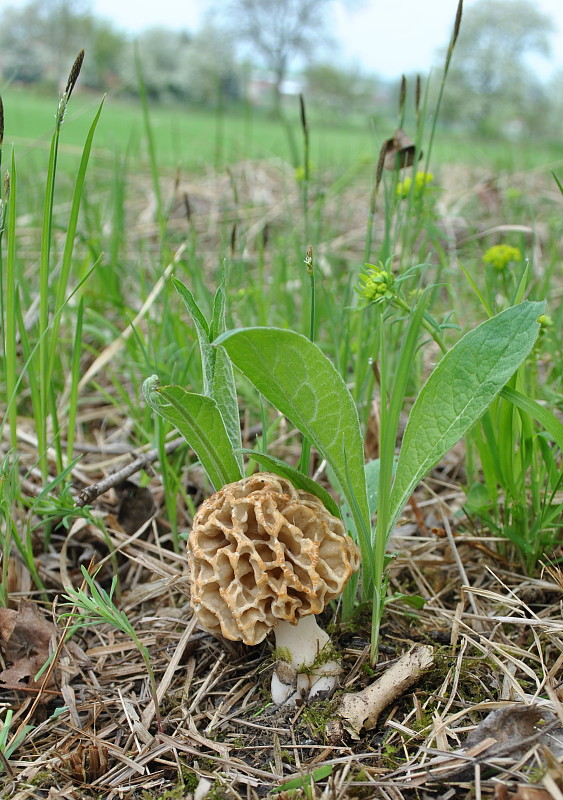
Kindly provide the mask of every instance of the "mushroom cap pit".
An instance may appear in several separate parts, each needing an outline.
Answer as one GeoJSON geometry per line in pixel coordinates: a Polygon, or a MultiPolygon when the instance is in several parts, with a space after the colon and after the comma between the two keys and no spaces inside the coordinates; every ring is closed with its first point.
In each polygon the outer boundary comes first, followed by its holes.
{"type": "Polygon", "coordinates": [[[360,550],[348,535],[341,520],[329,513],[320,499],[305,491],[296,489],[289,480],[270,473],[258,473],[250,477],[225,486],[203,503],[194,518],[187,545],[188,559],[191,575],[191,602],[200,623],[205,630],[230,640],[240,640],[249,645],[259,644],[281,619],[294,625],[302,616],[320,614],[330,600],[340,595],[347,581],[360,565],[360,550]]]}

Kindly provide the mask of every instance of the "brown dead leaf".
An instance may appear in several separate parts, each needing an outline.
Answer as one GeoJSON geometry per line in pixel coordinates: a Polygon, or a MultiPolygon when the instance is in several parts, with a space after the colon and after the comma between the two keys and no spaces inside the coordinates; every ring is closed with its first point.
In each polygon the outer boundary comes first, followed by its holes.
{"type": "MultiPolygon", "coordinates": [[[[402,129],[397,129],[391,138],[386,141],[383,146],[385,150],[384,165],[385,169],[394,170],[397,166],[400,168],[405,168],[413,165],[416,151],[415,145],[412,141],[402,129]]],[[[419,160],[422,156],[422,152],[419,152],[419,160]]]]}
{"type": "MultiPolygon", "coordinates": [[[[5,662],[10,665],[0,673],[0,682],[6,689],[37,689],[39,685],[33,678],[49,658],[51,647],[56,647],[57,628],[43,616],[35,604],[22,600],[18,611],[0,608],[0,638],[2,643],[5,662]]],[[[75,643],[69,643],[65,649],[77,660],[83,663],[87,661],[85,654],[75,643]]]]}
{"type": "Polygon", "coordinates": [[[535,705],[515,704],[490,712],[468,736],[465,742],[465,749],[471,749],[486,739],[494,740],[486,754],[487,758],[494,756],[499,752],[517,757],[524,755],[529,746],[528,738],[539,732],[537,725],[543,717],[541,709],[535,705]]]}
{"type": "MultiPolygon", "coordinates": [[[[513,703],[488,714],[468,736],[460,753],[476,762],[492,766],[491,762],[500,756],[519,759],[527,754],[537,743],[543,743],[553,725],[554,715],[536,705],[519,703],[513,703]],[[539,724],[542,720],[549,723],[544,732],[539,724]]],[[[473,774],[474,766],[468,764],[462,765],[452,765],[452,770],[441,775],[441,780],[467,780],[473,774]]],[[[510,793],[505,796],[511,800],[514,794],[510,793]]],[[[545,800],[540,795],[536,800],[545,800]]],[[[499,800],[504,797],[501,792],[499,800]]],[[[519,800],[524,800],[522,794],[519,800]]],[[[531,795],[527,800],[533,800],[531,795]]]]}

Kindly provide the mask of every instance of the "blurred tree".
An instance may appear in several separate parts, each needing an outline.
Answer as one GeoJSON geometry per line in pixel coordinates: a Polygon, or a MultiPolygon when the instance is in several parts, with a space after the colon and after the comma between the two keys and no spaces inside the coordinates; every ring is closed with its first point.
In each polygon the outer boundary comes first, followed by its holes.
{"type": "Polygon", "coordinates": [[[483,132],[498,131],[507,123],[517,128],[521,117],[533,115],[532,106],[536,98],[542,94],[528,59],[530,55],[548,56],[550,49],[549,35],[555,30],[551,18],[539,11],[531,0],[479,0],[466,10],[452,60],[442,108],[442,120],[450,122],[460,121],[465,124],[470,120],[477,129],[483,132]]]}
{"type": "Polygon", "coordinates": [[[101,18],[91,17],[87,39],[85,44],[86,56],[83,72],[83,78],[84,84],[92,88],[110,89],[117,85],[121,82],[121,72],[122,54],[126,46],[126,36],[110,22],[101,18]]]}
{"type": "Polygon", "coordinates": [[[122,72],[126,82],[133,93],[137,93],[137,79],[133,46],[137,47],[140,57],[144,85],[149,97],[156,99],[171,100],[185,100],[187,96],[187,86],[185,77],[182,73],[182,65],[190,48],[191,36],[187,31],[176,31],[163,27],[150,27],[139,34],[134,46],[130,45],[124,53],[122,72]]]}
{"type": "Polygon", "coordinates": [[[182,74],[189,91],[189,97],[193,102],[209,105],[240,99],[241,69],[236,60],[232,39],[228,33],[208,22],[193,36],[182,65],[182,74]]]}
{"type": "MultiPolygon", "coordinates": [[[[219,100],[235,99],[239,92],[238,72],[231,40],[226,32],[208,23],[195,34],[159,27],[147,29],[140,34],[135,44],[140,54],[144,85],[150,97],[167,101],[179,101],[213,105],[219,100]]],[[[126,51],[122,69],[124,77],[133,93],[137,92],[137,78],[132,44],[126,51]]]]}
{"type": "Polygon", "coordinates": [[[94,17],[86,0],[32,0],[22,7],[7,7],[0,16],[0,73],[5,79],[24,82],[43,82],[58,85],[66,80],[69,68],[80,49],[84,48],[87,53],[82,79],[91,85],[103,87],[110,71],[117,68],[117,54],[124,38],[107,22],[94,17]]]}
{"type": "Polygon", "coordinates": [[[319,42],[325,26],[324,13],[331,0],[229,0],[220,6],[221,11],[228,21],[230,30],[239,38],[247,42],[262,60],[265,66],[272,72],[273,82],[274,104],[277,111],[281,108],[282,85],[287,76],[291,62],[297,57],[309,58],[319,42]]]}
{"type": "MultiPolygon", "coordinates": [[[[549,100],[549,107],[546,114],[546,124],[552,136],[557,139],[560,139],[560,132],[563,126],[563,69],[559,68],[551,78],[546,89],[546,93],[549,100]]],[[[562,170],[558,170],[559,175],[562,170]]]]}

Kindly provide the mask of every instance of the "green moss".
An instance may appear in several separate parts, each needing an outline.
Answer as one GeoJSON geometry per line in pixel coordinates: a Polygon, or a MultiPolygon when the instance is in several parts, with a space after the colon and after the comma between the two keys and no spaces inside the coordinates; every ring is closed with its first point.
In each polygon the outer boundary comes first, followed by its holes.
{"type": "Polygon", "coordinates": [[[315,672],[321,666],[331,661],[340,661],[340,653],[334,647],[331,642],[328,642],[317,655],[311,665],[297,665],[293,664],[291,653],[288,648],[277,648],[272,652],[272,661],[284,661],[294,666],[298,673],[309,675],[315,672]]]}
{"type": "Polygon", "coordinates": [[[294,754],[290,751],[286,750],[281,750],[280,754],[282,762],[291,765],[295,764],[295,758],[294,754]]]}
{"type": "Polygon", "coordinates": [[[395,770],[401,765],[402,759],[396,755],[400,752],[400,747],[385,742],[382,749],[381,756],[381,765],[390,770],[395,770]]]}
{"type": "Polygon", "coordinates": [[[361,666],[361,671],[363,675],[369,678],[373,678],[376,676],[376,672],[370,665],[368,661],[365,661],[361,666]]]}
{"type": "Polygon", "coordinates": [[[274,662],[279,661],[285,661],[291,664],[292,660],[291,653],[289,648],[279,647],[281,648],[276,648],[273,652],[271,657],[274,662]]]}
{"type": "Polygon", "coordinates": [[[321,739],[324,739],[326,728],[329,721],[335,716],[337,703],[333,698],[329,700],[320,700],[310,704],[303,709],[300,719],[302,725],[306,725],[313,737],[321,739]]]}
{"type": "Polygon", "coordinates": [[[410,724],[411,729],[418,732],[426,729],[432,726],[433,722],[433,716],[431,711],[427,709],[426,711],[422,713],[420,719],[413,720],[410,724]]]}
{"type": "MultiPolygon", "coordinates": [[[[336,649],[330,641],[329,641],[317,655],[313,663],[309,669],[310,673],[319,667],[331,661],[335,661],[339,662],[341,658],[340,652],[336,649]]],[[[306,669],[300,669],[299,672],[306,672],[306,669]]]]}
{"type": "Polygon", "coordinates": [[[199,777],[194,771],[187,767],[182,767],[182,778],[184,786],[186,792],[193,792],[196,788],[199,782],[199,777]]]}

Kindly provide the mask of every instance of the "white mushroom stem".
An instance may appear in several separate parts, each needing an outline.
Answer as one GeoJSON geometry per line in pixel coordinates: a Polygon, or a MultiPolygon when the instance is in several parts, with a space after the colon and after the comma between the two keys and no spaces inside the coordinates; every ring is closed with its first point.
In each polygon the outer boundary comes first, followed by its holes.
{"type": "Polygon", "coordinates": [[[272,701],[278,705],[295,705],[298,699],[309,699],[321,693],[332,691],[335,687],[341,670],[340,662],[333,660],[323,661],[322,652],[330,641],[328,634],[318,626],[315,616],[309,615],[299,619],[297,626],[284,622],[278,622],[274,629],[278,662],[272,678],[272,701]]]}

